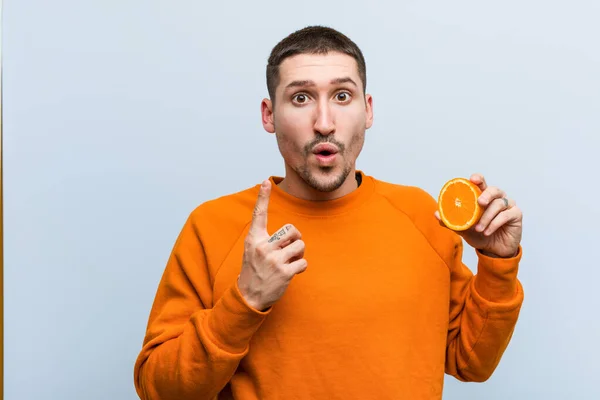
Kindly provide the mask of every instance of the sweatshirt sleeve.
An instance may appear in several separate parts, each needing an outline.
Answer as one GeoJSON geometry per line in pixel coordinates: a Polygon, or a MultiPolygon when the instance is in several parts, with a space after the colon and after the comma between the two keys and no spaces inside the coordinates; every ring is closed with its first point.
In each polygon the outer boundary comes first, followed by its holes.
{"type": "Polygon", "coordinates": [[[159,284],[151,310],[143,344],[134,367],[134,382],[138,396],[143,400],[192,400],[211,399],[217,396],[232,377],[241,359],[248,353],[250,340],[270,310],[261,313],[249,306],[242,297],[236,283],[232,284],[216,302],[212,304],[213,294],[204,248],[196,225],[190,217],[184,226],[175,244],[159,284]]]}
{"type": "Polygon", "coordinates": [[[446,364],[446,373],[462,381],[482,382],[488,379],[499,364],[500,360],[510,341],[515,328],[524,297],[522,285],[517,278],[518,267],[522,254],[521,246],[516,256],[511,258],[491,258],[476,250],[478,259],[477,274],[473,274],[462,262],[462,238],[456,235],[451,268],[451,281],[449,325],[446,364]]]}

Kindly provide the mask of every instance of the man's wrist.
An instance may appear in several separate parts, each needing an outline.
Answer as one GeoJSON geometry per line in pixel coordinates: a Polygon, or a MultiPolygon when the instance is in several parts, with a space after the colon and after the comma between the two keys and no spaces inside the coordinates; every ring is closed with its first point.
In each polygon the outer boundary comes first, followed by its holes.
{"type": "Polygon", "coordinates": [[[485,256],[492,258],[513,258],[517,256],[519,251],[519,249],[518,249],[511,254],[505,255],[501,255],[488,251],[482,249],[478,249],[479,252],[485,256]]]}
{"type": "Polygon", "coordinates": [[[262,313],[266,312],[270,308],[262,304],[258,301],[257,296],[252,296],[246,288],[245,286],[240,285],[240,277],[238,274],[237,285],[238,291],[246,304],[248,306],[255,311],[262,313]]]}

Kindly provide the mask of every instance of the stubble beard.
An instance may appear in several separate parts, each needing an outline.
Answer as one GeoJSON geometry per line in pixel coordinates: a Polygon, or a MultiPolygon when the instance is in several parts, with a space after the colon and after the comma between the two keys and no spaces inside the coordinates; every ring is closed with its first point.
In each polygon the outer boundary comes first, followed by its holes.
{"type": "MultiPolygon", "coordinates": [[[[353,163],[345,156],[354,150],[355,154],[359,154],[364,140],[364,134],[358,134],[353,136],[348,148],[342,143],[337,141],[330,135],[319,135],[312,141],[306,145],[301,149],[296,145],[290,142],[297,152],[302,154],[304,161],[301,165],[289,165],[296,173],[307,185],[315,190],[322,192],[331,192],[340,188],[344,183],[353,169],[353,163]],[[331,143],[337,146],[339,150],[338,155],[342,160],[342,170],[336,173],[339,168],[339,164],[331,167],[326,167],[316,166],[317,171],[309,164],[309,159],[312,155],[312,150],[316,145],[322,143],[331,143]],[[325,177],[320,179],[319,175],[325,177]]],[[[282,143],[282,136],[276,133],[280,147],[282,143]]],[[[283,143],[287,140],[283,138],[283,143]]]]}
{"type": "Polygon", "coordinates": [[[335,167],[317,167],[320,171],[328,176],[326,180],[318,178],[314,172],[306,164],[302,166],[296,171],[301,178],[312,188],[321,192],[331,192],[336,190],[342,186],[351,171],[351,167],[347,163],[343,167],[342,171],[338,172],[331,180],[330,175],[334,174],[335,167]]]}

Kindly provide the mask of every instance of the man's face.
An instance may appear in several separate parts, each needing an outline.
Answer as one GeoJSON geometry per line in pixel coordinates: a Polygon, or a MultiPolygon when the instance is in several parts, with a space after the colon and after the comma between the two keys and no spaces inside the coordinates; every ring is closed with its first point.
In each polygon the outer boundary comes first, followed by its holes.
{"type": "Polygon", "coordinates": [[[355,167],[355,163],[364,143],[365,132],[372,124],[372,100],[370,95],[364,96],[356,62],[352,56],[335,52],[325,55],[303,54],[285,59],[280,66],[280,80],[276,92],[274,105],[268,100],[263,101],[263,125],[267,131],[276,133],[279,149],[285,161],[287,174],[294,173],[313,189],[323,192],[330,192],[339,188],[346,180],[355,167]]]}

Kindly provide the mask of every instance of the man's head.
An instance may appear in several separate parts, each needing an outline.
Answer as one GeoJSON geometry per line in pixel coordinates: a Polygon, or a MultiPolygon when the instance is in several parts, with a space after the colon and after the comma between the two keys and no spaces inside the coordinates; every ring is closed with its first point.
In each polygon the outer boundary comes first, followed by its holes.
{"type": "Polygon", "coordinates": [[[355,162],[362,149],[366,129],[372,125],[372,97],[366,94],[366,68],[362,53],[355,43],[341,33],[330,28],[313,26],[295,32],[285,38],[272,49],[267,68],[267,85],[270,98],[262,101],[262,113],[263,125],[268,132],[276,134],[279,148],[286,164],[286,179],[294,185],[307,185],[313,192],[332,192],[355,184],[354,179],[350,174],[355,168],[355,162]]]}

